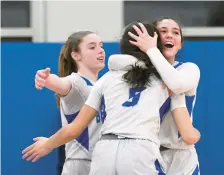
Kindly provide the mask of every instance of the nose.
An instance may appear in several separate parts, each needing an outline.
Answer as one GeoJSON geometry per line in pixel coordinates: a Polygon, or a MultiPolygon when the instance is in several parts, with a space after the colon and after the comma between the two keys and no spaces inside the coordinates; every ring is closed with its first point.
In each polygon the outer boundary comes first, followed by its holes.
{"type": "Polygon", "coordinates": [[[104,53],[105,52],[103,48],[101,46],[99,49],[99,53],[104,53]]]}
{"type": "Polygon", "coordinates": [[[167,33],[166,37],[169,38],[173,38],[173,36],[172,32],[167,32],[167,33]]]}

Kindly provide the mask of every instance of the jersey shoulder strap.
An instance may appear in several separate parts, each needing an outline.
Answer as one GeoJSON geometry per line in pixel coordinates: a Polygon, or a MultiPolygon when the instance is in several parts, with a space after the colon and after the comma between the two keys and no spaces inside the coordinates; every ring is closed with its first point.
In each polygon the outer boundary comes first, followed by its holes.
{"type": "Polygon", "coordinates": [[[93,86],[93,84],[86,78],[82,76],[80,76],[86,83],[88,86],[93,86]]]}
{"type": "Polygon", "coordinates": [[[176,68],[183,64],[183,62],[178,62],[178,64],[173,67],[176,68]]]}

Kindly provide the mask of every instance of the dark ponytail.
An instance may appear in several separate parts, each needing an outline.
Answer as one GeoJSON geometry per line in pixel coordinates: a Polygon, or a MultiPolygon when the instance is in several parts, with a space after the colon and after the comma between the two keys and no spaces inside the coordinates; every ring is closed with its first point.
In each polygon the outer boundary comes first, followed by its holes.
{"type": "MultiPolygon", "coordinates": [[[[137,47],[133,45],[129,42],[129,40],[133,40],[128,34],[129,31],[136,35],[137,35],[136,31],[134,30],[132,26],[135,25],[139,27],[140,28],[137,22],[136,22],[129,24],[126,28],[122,37],[120,44],[121,53],[131,55],[135,57],[140,61],[144,62],[146,67],[140,66],[136,63],[135,65],[131,66],[130,70],[126,72],[123,76],[124,81],[128,83],[131,87],[144,87],[151,84],[150,78],[151,76],[155,76],[160,79],[160,76],[155,68],[152,64],[147,54],[143,52],[137,47]]],[[[143,23],[143,24],[146,28],[146,29],[150,36],[154,36],[154,32],[157,32],[158,36],[157,45],[158,49],[162,50],[162,43],[161,43],[158,30],[151,24],[149,23],[143,23]]]]}

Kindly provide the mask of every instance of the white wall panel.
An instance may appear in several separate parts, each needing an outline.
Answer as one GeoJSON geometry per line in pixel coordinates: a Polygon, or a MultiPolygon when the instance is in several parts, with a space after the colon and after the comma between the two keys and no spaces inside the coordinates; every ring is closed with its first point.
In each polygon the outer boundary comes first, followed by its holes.
{"type": "Polygon", "coordinates": [[[123,1],[46,1],[46,29],[47,33],[46,37],[46,41],[51,42],[61,42],[65,41],[70,34],[77,31],[82,30],[90,30],[98,33],[101,37],[103,41],[109,42],[113,41],[117,41],[117,39],[120,35],[123,27],[123,1]]]}

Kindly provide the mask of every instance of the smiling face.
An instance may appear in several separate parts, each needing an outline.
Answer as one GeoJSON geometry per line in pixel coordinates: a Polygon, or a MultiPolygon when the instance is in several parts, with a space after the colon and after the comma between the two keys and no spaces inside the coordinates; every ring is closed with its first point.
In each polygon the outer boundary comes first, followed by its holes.
{"type": "Polygon", "coordinates": [[[94,33],[91,33],[82,38],[82,39],[79,45],[79,52],[76,52],[74,58],[75,56],[75,60],[79,63],[77,64],[82,64],[82,66],[84,66],[88,69],[96,71],[98,71],[105,67],[105,52],[103,48],[103,44],[102,41],[98,35],[94,33]]]}
{"type": "Polygon", "coordinates": [[[172,19],[164,19],[162,20],[157,22],[157,27],[160,33],[162,44],[163,42],[163,53],[164,57],[168,60],[174,60],[177,53],[182,47],[182,31],[179,25],[172,19]]]}

